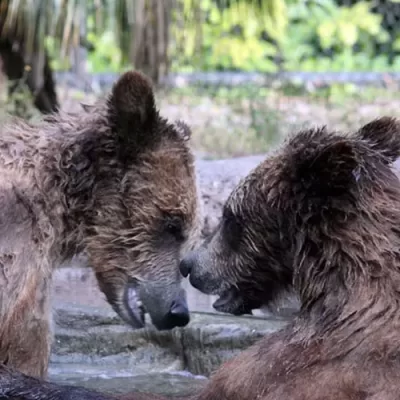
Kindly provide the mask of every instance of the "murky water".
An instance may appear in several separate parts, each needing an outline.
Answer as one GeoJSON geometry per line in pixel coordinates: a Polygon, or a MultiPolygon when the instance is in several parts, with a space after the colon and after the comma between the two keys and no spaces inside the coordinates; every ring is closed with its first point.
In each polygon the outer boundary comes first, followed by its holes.
{"type": "Polygon", "coordinates": [[[152,328],[133,330],[124,324],[119,324],[117,318],[112,314],[100,315],[82,307],[78,308],[64,308],[57,326],[49,371],[49,379],[57,383],[82,386],[100,391],[114,393],[126,393],[134,391],[153,393],[171,397],[186,396],[197,392],[206,384],[208,376],[224,362],[251,344],[266,333],[274,331],[285,325],[285,320],[265,320],[260,318],[223,316],[193,312],[191,323],[184,329],[177,329],[170,331],[158,331],[152,328]]]}
{"type": "Polygon", "coordinates": [[[66,384],[77,385],[107,393],[118,394],[122,394],[135,391],[164,395],[171,398],[189,395],[199,391],[207,382],[207,378],[203,376],[197,376],[185,371],[181,371],[149,373],[134,375],[129,371],[103,368],[97,368],[90,365],[80,364],[72,364],[64,365],[52,365],[49,372],[49,379],[60,384],[66,384]]]}

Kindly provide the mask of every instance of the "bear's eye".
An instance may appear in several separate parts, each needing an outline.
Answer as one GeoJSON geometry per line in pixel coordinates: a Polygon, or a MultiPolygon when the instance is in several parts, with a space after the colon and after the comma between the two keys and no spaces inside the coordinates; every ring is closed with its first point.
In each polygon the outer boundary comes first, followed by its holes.
{"type": "Polygon", "coordinates": [[[175,239],[179,241],[183,241],[184,240],[183,227],[183,222],[181,217],[169,215],[165,217],[164,222],[164,230],[167,234],[172,235],[175,239]]]}

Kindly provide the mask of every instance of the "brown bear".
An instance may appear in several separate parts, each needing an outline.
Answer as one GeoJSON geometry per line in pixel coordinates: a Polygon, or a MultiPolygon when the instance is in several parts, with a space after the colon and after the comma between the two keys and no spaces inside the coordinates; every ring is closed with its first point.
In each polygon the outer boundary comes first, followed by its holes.
{"type": "Polygon", "coordinates": [[[400,397],[400,182],[390,165],[400,154],[400,120],[384,117],[367,124],[352,135],[342,135],[323,128],[303,131],[288,140],[283,147],[253,170],[233,191],[224,206],[222,220],[214,235],[198,250],[186,256],[180,265],[183,276],[190,274],[190,284],[205,293],[221,295],[214,305],[219,310],[240,314],[263,305],[270,305],[288,290],[294,290],[300,301],[300,310],[295,319],[282,330],[268,336],[221,367],[197,400],[223,399],[236,400],[252,399],[267,400],[394,400],[400,397]]]}
{"type": "Polygon", "coordinates": [[[192,248],[200,232],[197,186],[193,157],[190,147],[190,129],[182,122],[170,123],[157,111],[151,82],[141,73],[130,71],[121,76],[107,98],[74,114],[55,114],[34,125],[21,121],[13,121],[2,127],[0,135],[0,279],[0,363],[32,376],[46,377],[51,340],[50,307],[50,290],[52,274],[55,267],[80,252],[87,254],[89,265],[94,269],[100,288],[116,312],[128,323],[137,328],[144,326],[144,312],[148,312],[155,327],[161,330],[186,325],[189,321],[189,312],[179,270],[179,262],[183,253],[192,248]]]}
{"type": "MultiPolygon", "coordinates": [[[[390,165],[400,154],[400,122],[385,116],[366,125],[352,135],[343,135],[323,129],[302,131],[288,140],[282,148],[263,162],[238,185],[225,204],[221,222],[215,233],[196,251],[183,258],[180,267],[183,275],[190,275],[190,282],[203,292],[221,295],[216,304],[218,310],[241,313],[272,302],[287,290],[295,290],[301,301],[299,313],[285,328],[266,337],[242,353],[223,364],[200,393],[193,396],[191,400],[398,400],[400,390],[400,182],[390,165]]],[[[3,369],[0,379],[0,387],[8,398],[23,394],[27,400],[108,399],[112,397],[78,388],[62,387],[8,371],[3,369]]],[[[152,398],[131,394],[131,400],[152,398]]]]}

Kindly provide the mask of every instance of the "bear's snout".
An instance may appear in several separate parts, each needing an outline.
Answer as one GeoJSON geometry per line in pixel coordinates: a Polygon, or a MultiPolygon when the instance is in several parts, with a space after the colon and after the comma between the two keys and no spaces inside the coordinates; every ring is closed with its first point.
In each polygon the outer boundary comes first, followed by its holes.
{"type": "Polygon", "coordinates": [[[181,261],[179,267],[181,275],[186,278],[191,272],[194,264],[195,262],[195,256],[193,252],[189,252],[181,261]]]}
{"type": "Polygon", "coordinates": [[[183,327],[187,325],[190,321],[190,315],[188,305],[185,296],[179,295],[172,303],[170,308],[168,312],[162,320],[158,322],[156,321],[152,321],[159,330],[167,330],[172,329],[175,327],[183,327]]]}

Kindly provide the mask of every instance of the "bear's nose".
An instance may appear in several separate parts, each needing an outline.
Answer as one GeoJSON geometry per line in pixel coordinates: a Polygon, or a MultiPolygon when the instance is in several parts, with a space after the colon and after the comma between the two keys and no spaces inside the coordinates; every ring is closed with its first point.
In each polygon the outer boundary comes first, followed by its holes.
{"type": "Polygon", "coordinates": [[[190,314],[188,304],[186,299],[186,295],[185,290],[181,288],[181,289],[175,298],[173,298],[171,303],[165,314],[163,314],[161,319],[157,318],[160,315],[156,315],[156,318],[152,319],[153,324],[157,327],[158,330],[168,330],[172,329],[176,327],[183,327],[187,325],[190,321],[190,314]]]}
{"type": "Polygon", "coordinates": [[[174,326],[182,327],[188,324],[190,320],[189,310],[188,307],[187,303],[185,299],[179,299],[175,301],[174,301],[171,306],[168,317],[171,321],[174,326]]]}
{"type": "Polygon", "coordinates": [[[182,276],[186,278],[191,272],[194,262],[194,255],[191,253],[190,253],[184,257],[181,261],[179,266],[180,272],[182,275],[182,276]]]}

